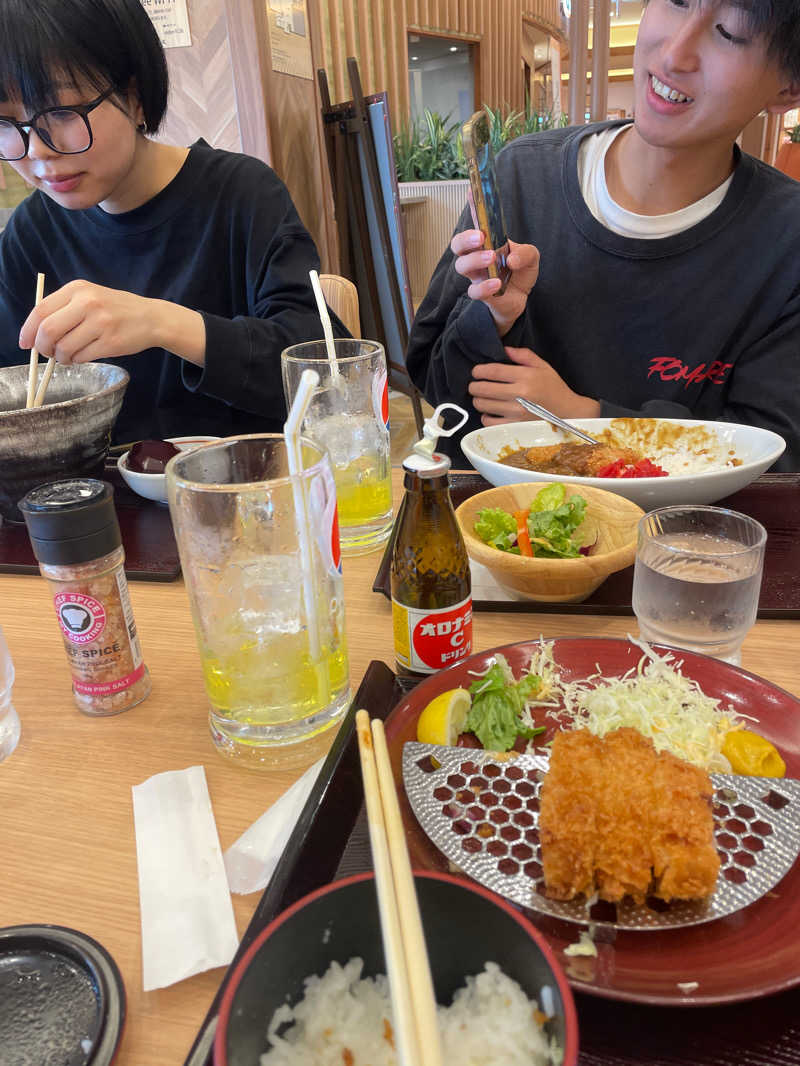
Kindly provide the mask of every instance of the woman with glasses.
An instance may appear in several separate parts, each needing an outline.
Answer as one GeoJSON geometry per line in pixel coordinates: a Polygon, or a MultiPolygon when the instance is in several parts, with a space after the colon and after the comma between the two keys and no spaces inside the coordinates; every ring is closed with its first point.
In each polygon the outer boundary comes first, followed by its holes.
{"type": "MultiPolygon", "coordinates": [[[[286,415],[279,364],[280,351],[289,344],[320,336],[321,329],[307,273],[320,264],[311,238],[301,223],[285,186],[265,164],[243,155],[213,149],[201,140],[188,149],[152,141],[166,111],[168,84],[165,55],[151,21],[138,0],[4,0],[0,8],[0,155],[35,191],[18,206],[0,239],[0,365],[24,364],[30,346],[64,363],[119,359],[132,376],[114,434],[119,441],[197,433],[227,434],[280,428],[286,415]],[[45,299],[32,310],[38,272],[45,273],[45,299]]],[[[347,333],[334,318],[335,333],[347,333]]]]}

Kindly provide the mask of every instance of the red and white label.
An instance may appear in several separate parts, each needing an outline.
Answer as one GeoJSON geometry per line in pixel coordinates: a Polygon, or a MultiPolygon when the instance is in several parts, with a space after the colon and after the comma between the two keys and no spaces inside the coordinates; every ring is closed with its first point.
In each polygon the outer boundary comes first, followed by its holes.
{"type": "MultiPolygon", "coordinates": [[[[458,604],[447,608],[422,610],[395,603],[395,608],[400,609],[407,619],[408,642],[407,665],[409,669],[418,672],[432,673],[469,656],[472,649],[472,596],[458,604]]],[[[398,642],[396,640],[396,652],[399,659],[403,659],[398,642]]]]}
{"type": "Polygon", "coordinates": [[[337,500],[334,477],[328,467],[319,476],[313,479],[308,495],[309,503],[309,519],[316,536],[319,549],[326,570],[334,578],[342,573],[342,568],[337,500]]]}
{"type": "Polygon", "coordinates": [[[136,669],[127,675],[109,682],[88,682],[73,676],[73,686],[76,692],[84,695],[99,696],[106,696],[115,694],[125,690],[141,679],[146,670],[143,661],[136,669]]]}
{"type": "Polygon", "coordinates": [[[389,429],[388,377],[386,371],[383,370],[375,374],[372,380],[372,398],[373,410],[377,421],[384,426],[388,433],[389,429]]]}
{"type": "Polygon", "coordinates": [[[106,628],[106,612],[103,603],[93,597],[76,593],[64,592],[55,595],[54,602],[59,623],[65,636],[71,643],[82,645],[96,640],[106,628]]]}

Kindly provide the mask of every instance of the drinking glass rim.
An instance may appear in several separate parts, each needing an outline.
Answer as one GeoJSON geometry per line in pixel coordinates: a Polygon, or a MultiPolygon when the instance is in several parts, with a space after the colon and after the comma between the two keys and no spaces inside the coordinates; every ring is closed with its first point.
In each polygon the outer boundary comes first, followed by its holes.
{"type": "MultiPolygon", "coordinates": [[[[300,342],[282,350],[281,355],[282,362],[291,363],[314,363],[327,361],[326,343],[324,339],[317,339],[300,342]],[[322,345],[322,353],[319,358],[313,356],[294,355],[298,350],[312,346],[322,345]]],[[[378,354],[385,354],[383,345],[379,342],[360,338],[333,338],[333,343],[335,348],[339,345],[354,343],[371,346],[371,348],[355,355],[341,356],[337,354],[336,360],[339,365],[362,361],[378,354]]]]}
{"type": "MultiPolygon", "coordinates": [[[[741,520],[757,532],[757,540],[749,545],[741,543],[741,547],[717,551],[715,556],[726,557],[742,555],[764,547],[767,537],[767,530],[757,519],[736,510],[712,505],[690,504],[682,505],[666,505],[648,512],[641,517],[636,528],[638,535],[649,539],[658,534],[651,531],[646,524],[654,518],[660,523],[660,516],[670,513],[711,513],[741,520]]],[[[690,549],[660,542],[659,547],[676,554],[686,552],[690,549]]]]}
{"type": "Polygon", "coordinates": [[[328,452],[316,442],[304,435],[300,435],[299,440],[302,445],[311,447],[319,456],[310,466],[306,466],[297,475],[288,474],[251,481],[235,482],[202,482],[189,479],[176,473],[172,468],[178,465],[178,461],[196,455],[200,452],[246,440],[279,440],[285,445],[285,436],[281,433],[258,433],[237,435],[208,442],[188,451],[179,452],[168,461],[164,471],[167,481],[183,488],[190,488],[194,491],[203,492],[230,493],[261,488],[267,485],[278,487],[291,484],[295,480],[308,480],[322,472],[324,463],[333,478],[328,452]]]}

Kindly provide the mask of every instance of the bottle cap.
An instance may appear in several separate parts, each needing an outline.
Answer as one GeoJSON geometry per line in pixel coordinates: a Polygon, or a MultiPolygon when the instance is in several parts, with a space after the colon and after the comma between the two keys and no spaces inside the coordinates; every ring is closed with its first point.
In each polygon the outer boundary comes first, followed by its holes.
{"type": "Polygon", "coordinates": [[[449,457],[435,451],[439,436],[451,437],[464,425],[468,418],[468,413],[456,404],[444,403],[437,406],[431,415],[423,424],[423,437],[413,445],[411,452],[402,463],[404,469],[421,477],[434,477],[443,475],[450,469],[451,463],[449,457]],[[453,426],[445,429],[439,420],[448,409],[459,413],[459,419],[453,426]]]}
{"type": "Polygon", "coordinates": [[[121,537],[110,483],[88,478],[74,478],[39,486],[28,493],[18,504],[24,516],[35,555],[40,563],[57,565],[76,565],[107,555],[121,545],[121,537]]]}

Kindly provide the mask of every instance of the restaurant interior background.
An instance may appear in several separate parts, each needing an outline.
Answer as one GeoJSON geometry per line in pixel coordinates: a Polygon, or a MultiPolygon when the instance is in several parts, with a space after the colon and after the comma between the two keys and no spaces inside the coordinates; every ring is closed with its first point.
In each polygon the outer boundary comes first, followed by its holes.
{"type": "MultiPolygon", "coordinates": [[[[216,147],[249,153],[269,163],[286,183],[302,218],[317,243],[324,272],[338,273],[338,253],[332,196],[322,132],[317,69],[325,68],[333,104],[352,97],[346,73],[346,57],[356,57],[365,94],[386,90],[394,132],[429,109],[458,121],[485,104],[504,111],[531,108],[557,121],[560,112],[585,121],[632,114],[632,55],[641,8],[641,0],[177,0],[176,7],[186,6],[192,44],[167,49],[172,87],[168,114],[161,136],[171,143],[188,144],[201,136],[216,147]]],[[[415,303],[421,298],[434,264],[450,235],[453,214],[465,200],[459,186],[437,225],[435,204],[403,211],[415,303]]],[[[795,112],[782,121],[761,116],[744,132],[743,146],[753,154],[773,163],[783,131],[799,121],[795,112]]],[[[6,164],[0,173],[0,224],[27,190],[6,164]]]]}

